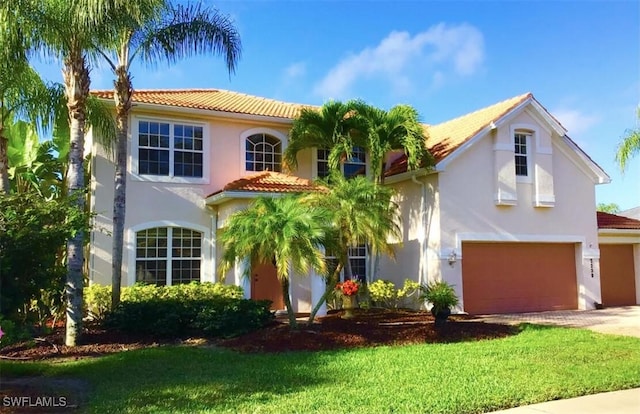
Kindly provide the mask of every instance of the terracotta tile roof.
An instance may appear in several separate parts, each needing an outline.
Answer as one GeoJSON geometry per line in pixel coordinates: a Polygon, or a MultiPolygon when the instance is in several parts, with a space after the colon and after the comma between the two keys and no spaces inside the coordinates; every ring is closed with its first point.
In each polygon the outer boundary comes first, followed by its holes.
{"type": "Polygon", "coordinates": [[[608,213],[597,211],[597,223],[599,229],[621,229],[640,230],[640,220],[633,219],[626,217],[608,213]]]}
{"type": "Polygon", "coordinates": [[[222,190],[215,192],[207,197],[226,191],[268,192],[271,193],[295,193],[315,191],[321,191],[325,188],[316,185],[310,180],[277,172],[266,171],[238,179],[227,184],[222,190]]]}
{"type": "MultiPolygon", "coordinates": [[[[437,162],[443,159],[490,124],[498,120],[526,100],[534,96],[530,93],[526,93],[506,100],[462,116],[436,125],[424,125],[425,134],[429,134],[426,143],[427,147],[437,162]]],[[[407,165],[406,155],[391,163],[384,175],[388,176],[407,171],[407,165]]]]}
{"type": "MultiPolygon", "coordinates": [[[[243,114],[292,119],[296,117],[303,107],[316,108],[312,106],[290,103],[219,89],[176,89],[174,90],[135,90],[133,94],[133,102],[162,105],[243,114]]],[[[113,99],[113,90],[95,90],[91,92],[94,96],[106,99],[113,99]]]]}

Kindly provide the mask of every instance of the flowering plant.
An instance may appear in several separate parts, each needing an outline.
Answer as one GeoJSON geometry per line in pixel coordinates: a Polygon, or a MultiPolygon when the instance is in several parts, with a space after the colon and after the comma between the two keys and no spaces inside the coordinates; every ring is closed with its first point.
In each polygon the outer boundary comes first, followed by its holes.
{"type": "Polygon", "coordinates": [[[359,289],[360,285],[357,281],[353,280],[346,280],[345,282],[339,283],[336,285],[335,289],[345,296],[352,296],[356,295],[359,289]]]}

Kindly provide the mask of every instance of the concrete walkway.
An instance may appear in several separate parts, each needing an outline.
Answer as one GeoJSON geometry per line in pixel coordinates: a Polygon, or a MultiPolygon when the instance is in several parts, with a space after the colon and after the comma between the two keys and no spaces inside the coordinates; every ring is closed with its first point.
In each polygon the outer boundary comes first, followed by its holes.
{"type": "Polygon", "coordinates": [[[511,324],[527,323],[585,328],[604,333],[640,337],[640,306],[629,306],[625,307],[616,307],[599,310],[578,310],[541,312],[512,314],[490,315],[480,315],[483,321],[496,323],[511,324]]]}
{"type": "Polygon", "coordinates": [[[635,414],[640,413],[640,389],[632,389],[628,390],[618,391],[591,395],[569,399],[553,401],[499,411],[494,412],[494,414],[502,413],[507,414],[539,414],[543,413],[548,414],[635,414]]]}

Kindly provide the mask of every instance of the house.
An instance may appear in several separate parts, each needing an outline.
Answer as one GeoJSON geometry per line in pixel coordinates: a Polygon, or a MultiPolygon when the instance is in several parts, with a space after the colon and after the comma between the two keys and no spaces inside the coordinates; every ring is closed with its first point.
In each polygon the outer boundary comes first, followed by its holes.
{"type": "Polygon", "coordinates": [[[640,220],[640,206],[638,206],[633,208],[621,211],[617,213],[618,215],[638,220],[640,220]]]}
{"type": "MultiPolygon", "coordinates": [[[[397,189],[403,220],[396,261],[381,258],[377,277],[401,283],[406,277],[422,282],[443,278],[454,285],[462,301],[459,310],[474,313],[505,312],[562,309],[589,309],[602,302],[599,253],[599,236],[595,207],[595,185],[609,182],[609,176],[566,135],[566,131],[531,94],[524,94],[438,125],[424,125],[428,147],[438,162],[433,170],[407,171],[404,156],[390,153],[384,183],[397,189]]],[[[222,90],[141,90],[134,92],[134,105],[129,123],[127,207],[123,264],[124,285],[142,282],[164,284],[219,280],[216,269],[222,253],[217,239],[230,214],[246,207],[255,196],[313,190],[313,179],[326,173],[326,151],[311,149],[299,152],[296,176],[281,173],[282,154],[287,145],[289,127],[303,106],[222,90]]],[[[111,283],[111,241],[114,164],[95,143],[93,147],[91,208],[98,214],[91,238],[89,263],[91,283],[111,283]]],[[[250,278],[242,277],[250,264],[240,259],[222,280],[243,286],[247,297],[272,299],[276,309],[282,308],[282,299],[273,264],[251,267],[250,278]]],[[[289,291],[295,311],[306,312],[325,290],[321,276],[294,277],[289,291]]],[[[363,246],[349,252],[355,275],[371,274],[372,263],[363,246]]],[[[343,167],[343,172],[367,172],[368,155],[358,149],[343,167]]],[[[95,96],[111,101],[112,91],[94,91],[95,96]]],[[[640,286],[637,267],[634,276],[635,286],[640,286]]],[[[637,245],[634,241],[634,256],[637,263],[637,245]]]]}

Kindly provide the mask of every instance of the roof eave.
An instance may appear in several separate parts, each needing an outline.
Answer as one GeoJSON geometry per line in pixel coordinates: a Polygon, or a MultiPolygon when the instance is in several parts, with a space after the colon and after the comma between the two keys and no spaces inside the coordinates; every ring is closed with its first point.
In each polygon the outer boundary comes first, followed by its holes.
{"type": "Polygon", "coordinates": [[[281,192],[272,192],[250,191],[220,191],[222,192],[215,193],[205,198],[205,205],[219,205],[234,199],[252,199],[256,198],[260,196],[275,196],[273,197],[281,196],[285,193],[281,192]]]}
{"type": "Polygon", "coordinates": [[[598,230],[598,234],[601,235],[618,235],[622,236],[627,235],[635,235],[640,236],[640,229],[629,229],[607,228],[599,228],[598,230]]]}

